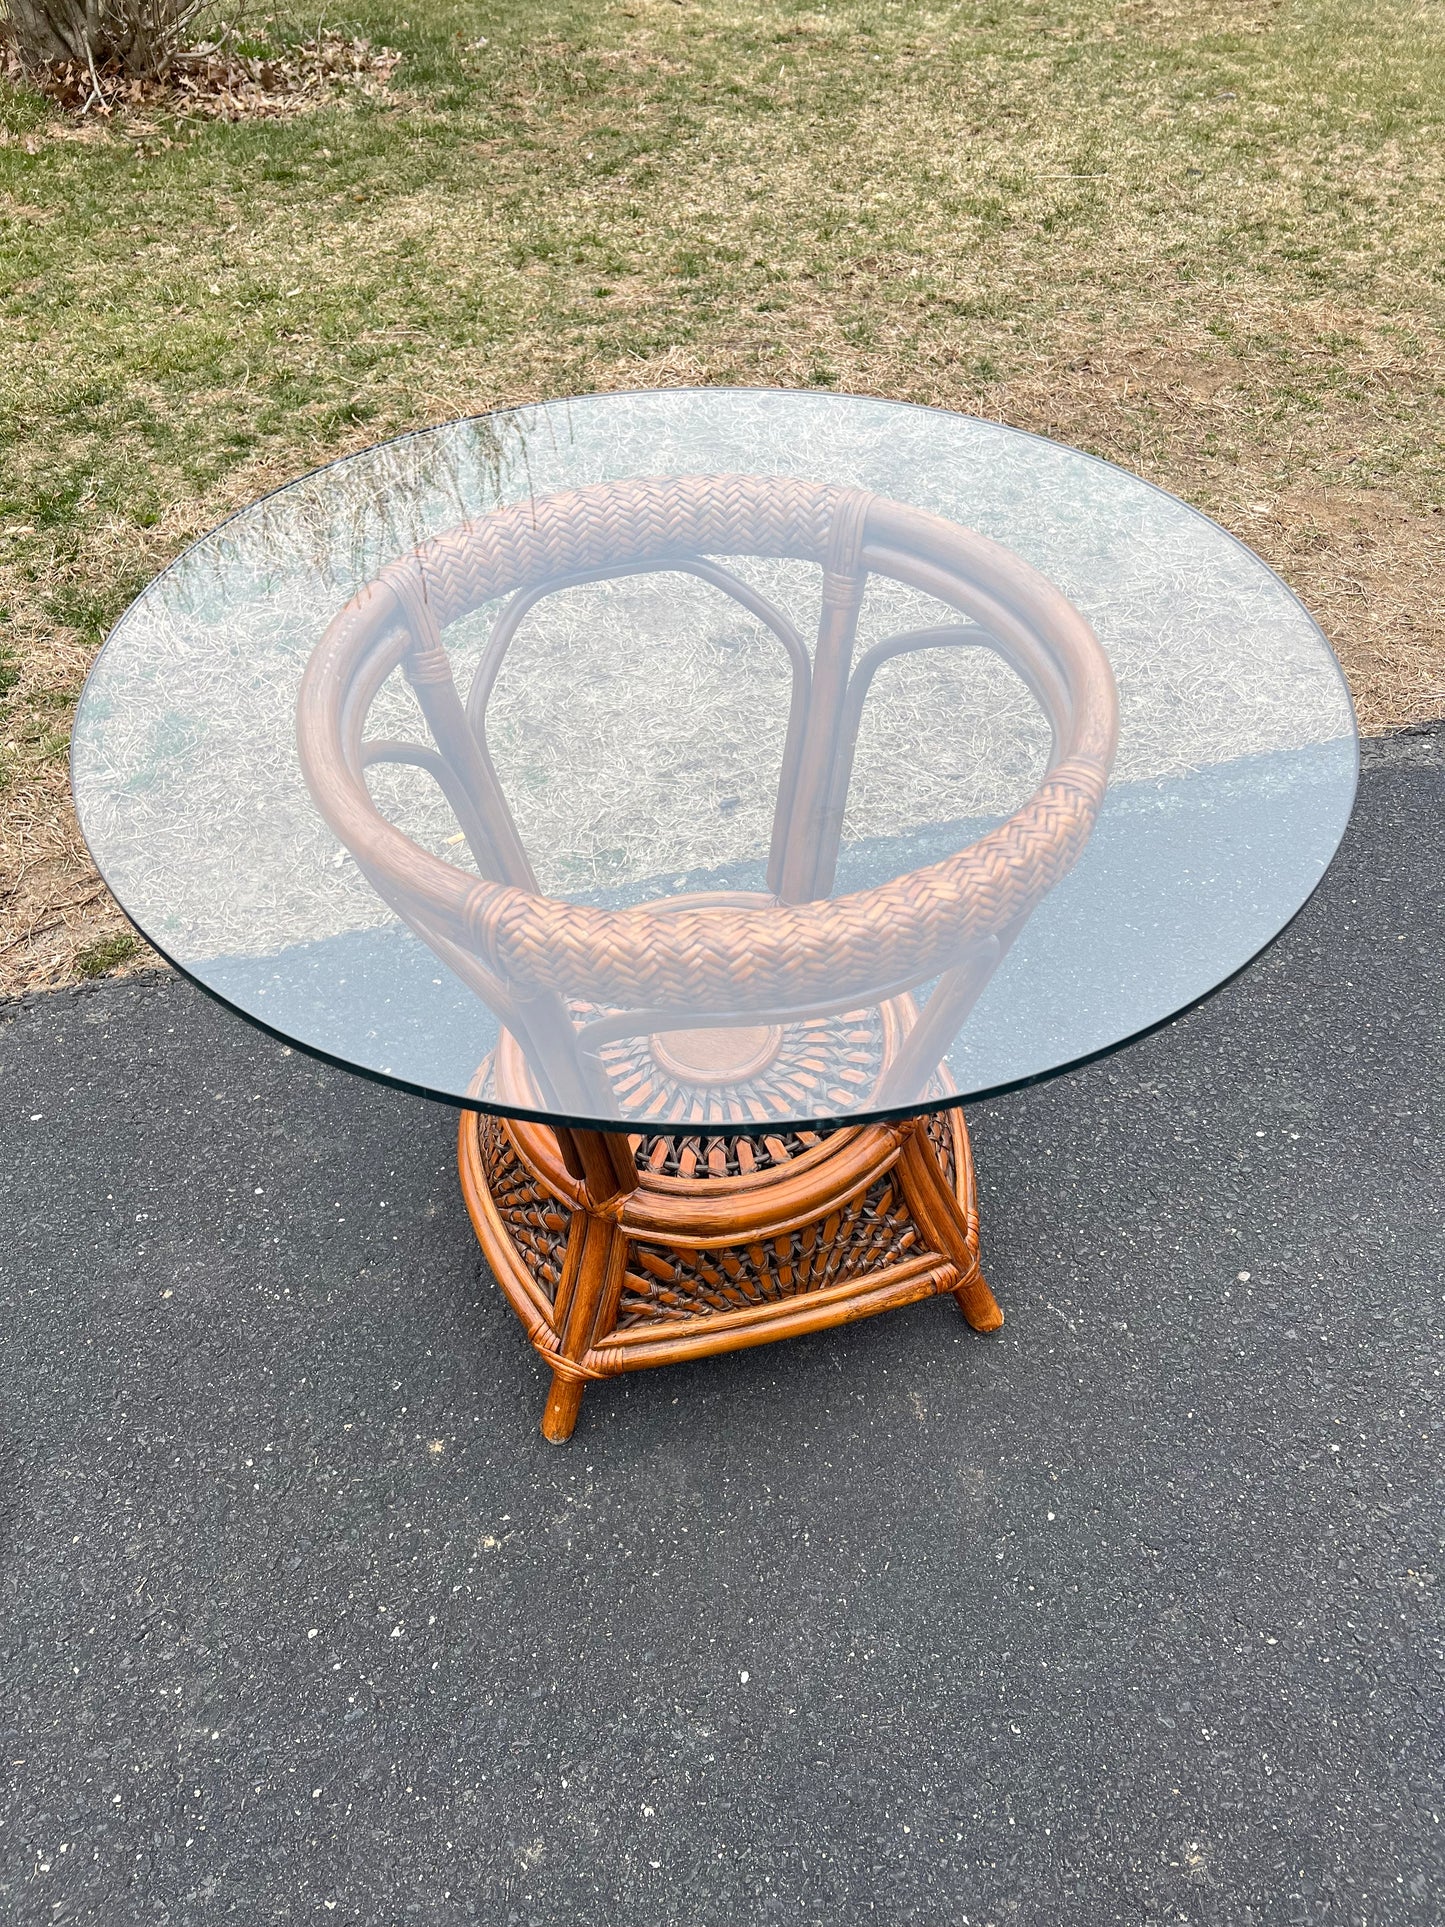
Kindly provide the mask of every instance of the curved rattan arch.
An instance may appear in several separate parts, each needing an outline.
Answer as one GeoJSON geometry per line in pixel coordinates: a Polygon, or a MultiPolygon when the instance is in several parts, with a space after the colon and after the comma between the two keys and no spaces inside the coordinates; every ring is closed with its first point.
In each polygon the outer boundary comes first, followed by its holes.
{"type": "Polygon", "coordinates": [[[986,973],[1038,900],[1076,860],[1093,828],[1117,742],[1115,678],[1089,625],[1041,575],[984,535],[867,492],[779,476],[675,476],[573,488],[475,518],[394,560],[331,621],[305,672],[297,718],[302,769],[321,813],[386,900],[523,1035],[534,1030],[527,1011],[577,998],[614,1010],[715,1010],[738,1016],[860,1001],[969,965],[986,973]],[[483,723],[490,680],[526,606],[569,582],[684,567],[749,602],[794,656],[794,696],[769,882],[776,900],[753,908],[703,904],[600,910],[540,896],[487,752],[483,723]],[[1021,675],[1047,716],[1054,744],[1045,778],[1016,815],[964,851],[873,888],[828,899],[859,706],[873,670],[890,652],[962,644],[989,647],[1021,675]],[[363,728],[372,699],[401,662],[436,740],[411,758],[445,785],[482,874],[479,878],[421,849],[382,815],[363,780],[368,762],[402,758],[399,744],[367,744],[363,728]],[[788,621],[710,559],[731,555],[796,558],[823,567],[823,616],[810,674],[802,676],[788,621]],[[870,573],[936,596],[970,624],[894,638],[864,654],[850,684],[855,618],[870,573]],[[468,707],[459,699],[441,636],[450,623],[498,597],[515,597],[500,617],[468,707]]]}

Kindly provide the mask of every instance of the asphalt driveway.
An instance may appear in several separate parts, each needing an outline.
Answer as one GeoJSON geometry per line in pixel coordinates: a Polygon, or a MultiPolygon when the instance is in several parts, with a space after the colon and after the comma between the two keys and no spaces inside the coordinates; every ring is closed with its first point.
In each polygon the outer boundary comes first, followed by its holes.
{"type": "Polygon", "coordinates": [[[1374,744],[1348,844],[1314,901],[1259,963],[1203,1006],[1121,1055],[971,1111],[983,1191],[986,1269],[1009,1322],[981,1340],[943,1299],[845,1331],[591,1390],[573,1444],[550,1450],[536,1432],[546,1378],[481,1263],[456,1190],[453,1114],[287,1053],[171,976],[107,984],[12,1006],[0,1031],[5,1349],[0,1365],[3,1807],[0,1901],[16,1923],[526,1923],[528,1927],[742,1927],[771,1920],[946,1927],[1439,1922],[1445,1915],[1441,1433],[1445,1164],[1445,735],[1427,732],[1374,744]]]}

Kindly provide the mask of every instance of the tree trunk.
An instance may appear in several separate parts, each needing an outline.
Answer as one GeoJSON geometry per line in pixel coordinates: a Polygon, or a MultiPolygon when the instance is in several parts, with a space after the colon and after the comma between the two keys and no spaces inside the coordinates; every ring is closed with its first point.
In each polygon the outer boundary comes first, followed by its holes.
{"type": "Polygon", "coordinates": [[[84,15],[64,0],[6,0],[6,11],[13,27],[21,57],[30,63],[71,62],[83,67],[87,59],[84,15]]]}
{"type": "Polygon", "coordinates": [[[27,64],[70,63],[79,68],[102,68],[113,60],[125,74],[139,78],[164,78],[178,50],[180,38],[196,10],[190,0],[3,0],[21,57],[27,64]]]}

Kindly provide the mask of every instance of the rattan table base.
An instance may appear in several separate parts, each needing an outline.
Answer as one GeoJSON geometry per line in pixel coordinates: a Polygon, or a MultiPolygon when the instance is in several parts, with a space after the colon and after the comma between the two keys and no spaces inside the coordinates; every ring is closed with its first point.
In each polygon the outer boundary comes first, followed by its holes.
{"type": "Polygon", "coordinates": [[[963,1114],[954,1108],[901,1122],[757,1136],[643,1135],[574,1130],[463,1112],[458,1161],[466,1205],[487,1262],[553,1376],[541,1426],[546,1439],[560,1444],[572,1434],[586,1382],[825,1329],[942,1292],[953,1293],[971,1327],[996,1330],[1003,1315],[979,1272],[975,1177],[963,1114]]]}

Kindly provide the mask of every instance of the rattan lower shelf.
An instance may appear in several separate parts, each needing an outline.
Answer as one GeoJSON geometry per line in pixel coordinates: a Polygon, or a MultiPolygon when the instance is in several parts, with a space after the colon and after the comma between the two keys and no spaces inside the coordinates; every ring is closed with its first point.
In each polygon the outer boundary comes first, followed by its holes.
{"type": "Polygon", "coordinates": [[[649,1135],[574,1131],[466,1112],[460,1118],[459,1163],[465,1203],[486,1259],[532,1342],[554,1371],[541,1429],[554,1444],[571,1436],[586,1382],[825,1329],[942,1292],[953,1293],[971,1327],[990,1332],[1003,1317],[980,1272],[974,1172],[963,1114],[955,1108],[896,1123],[752,1136],[649,1135]]]}

